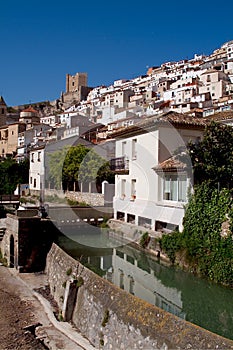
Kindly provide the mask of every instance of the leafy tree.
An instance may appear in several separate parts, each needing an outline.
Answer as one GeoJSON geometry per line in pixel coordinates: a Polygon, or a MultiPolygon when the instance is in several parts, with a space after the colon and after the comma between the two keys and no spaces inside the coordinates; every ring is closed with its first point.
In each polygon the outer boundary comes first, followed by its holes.
{"type": "Polygon", "coordinates": [[[101,182],[105,180],[111,183],[113,183],[115,178],[114,173],[110,170],[110,166],[109,162],[99,155],[93,150],[90,150],[84,159],[80,166],[78,177],[80,182],[86,183],[89,182],[95,182],[98,189],[99,186],[100,188],[101,182]]]}
{"type": "Polygon", "coordinates": [[[188,144],[188,150],[193,166],[195,183],[200,184],[205,181],[209,181],[212,186],[220,188],[233,188],[233,128],[230,126],[224,125],[214,122],[212,122],[205,130],[203,138],[200,142],[192,143],[188,144]]]}
{"type": "Polygon", "coordinates": [[[58,150],[50,154],[49,155],[49,177],[48,175],[49,181],[51,181],[55,186],[55,188],[60,189],[61,189],[62,179],[62,175],[63,167],[67,152],[68,152],[69,148],[69,146],[67,147],[62,148],[64,149],[58,150]]]}
{"type": "Polygon", "coordinates": [[[29,166],[29,162],[28,160],[18,163],[13,159],[9,157],[0,162],[0,194],[13,194],[16,188],[19,183],[28,183],[29,166]]]}
{"type": "Polygon", "coordinates": [[[66,147],[53,153],[49,155],[49,180],[53,182],[56,188],[60,189],[62,183],[63,189],[74,190],[80,190],[81,183],[88,184],[95,181],[97,188],[100,188],[102,181],[106,180],[111,183],[114,183],[115,178],[114,174],[110,169],[110,164],[93,150],[88,148],[83,145],[76,145],[78,146],[66,147]]]}
{"type": "Polygon", "coordinates": [[[19,177],[18,182],[21,184],[28,184],[29,182],[29,169],[30,165],[29,158],[27,158],[19,163],[18,164],[18,173],[19,177]]]}
{"type": "Polygon", "coordinates": [[[105,161],[103,165],[98,169],[96,181],[97,181],[97,184],[101,184],[103,181],[107,181],[112,184],[116,183],[115,182],[115,174],[110,168],[110,163],[109,161],[105,161]]]}
{"type": "Polygon", "coordinates": [[[79,180],[79,176],[80,166],[90,150],[86,147],[82,145],[76,145],[78,146],[74,146],[70,147],[67,153],[63,164],[62,175],[62,179],[64,187],[68,189],[73,190],[74,183],[78,183],[80,179],[79,180]]]}
{"type": "Polygon", "coordinates": [[[72,190],[74,187],[74,183],[76,186],[76,190],[80,190],[81,183],[86,184],[92,183],[96,183],[96,187],[100,188],[102,181],[106,180],[110,182],[114,182],[114,175],[110,168],[109,163],[94,150],[86,147],[82,145],[78,145],[70,148],[66,156],[63,167],[63,172],[62,176],[64,187],[72,190]]]}

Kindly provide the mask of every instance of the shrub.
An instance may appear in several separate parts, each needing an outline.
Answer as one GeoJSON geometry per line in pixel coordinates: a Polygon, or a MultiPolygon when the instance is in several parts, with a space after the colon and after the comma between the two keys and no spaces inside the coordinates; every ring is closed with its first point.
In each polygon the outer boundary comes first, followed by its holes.
{"type": "Polygon", "coordinates": [[[202,183],[195,191],[194,195],[191,196],[188,203],[183,221],[184,229],[182,233],[176,231],[171,234],[163,236],[160,241],[161,248],[165,251],[172,263],[175,263],[176,253],[181,251],[185,252],[185,258],[192,270],[216,282],[231,286],[233,286],[233,243],[232,234],[233,202],[231,192],[226,189],[219,190],[212,187],[207,183],[202,183]],[[222,237],[222,224],[228,220],[230,226],[228,234],[222,237]]]}
{"type": "Polygon", "coordinates": [[[143,233],[139,243],[141,247],[146,248],[148,245],[150,241],[150,237],[148,232],[144,232],[146,233],[143,233]]]}
{"type": "Polygon", "coordinates": [[[66,275],[69,276],[70,276],[72,272],[72,268],[70,268],[66,271],[66,275]]]}

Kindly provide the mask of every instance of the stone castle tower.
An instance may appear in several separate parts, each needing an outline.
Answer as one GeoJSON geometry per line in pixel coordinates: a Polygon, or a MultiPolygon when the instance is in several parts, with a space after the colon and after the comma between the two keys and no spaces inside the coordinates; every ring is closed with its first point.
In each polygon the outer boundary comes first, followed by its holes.
{"type": "Polygon", "coordinates": [[[0,96],[0,127],[6,125],[7,115],[7,106],[2,96],[0,96]]]}
{"type": "Polygon", "coordinates": [[[69,74],[66,74],[66,93],[72,92],[76,92],[79,91],[80,87],[87,87],[87,73],[75,73],[77,74],[73,76],[69,74]]]}

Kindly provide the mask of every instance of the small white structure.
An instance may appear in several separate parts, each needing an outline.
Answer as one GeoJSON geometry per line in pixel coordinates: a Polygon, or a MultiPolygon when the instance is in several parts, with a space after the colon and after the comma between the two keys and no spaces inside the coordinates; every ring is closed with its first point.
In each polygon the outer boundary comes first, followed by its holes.
{"type": "Polygon", "coordinates": [[[38,195],[39,195],[41,190],[43,190],[44,180],[45,169],[44,162],[44,156],[45,146],[41,146],[33,149],[30,152],[30,159],[29,180],[29,185],[30,193],[34,193],[38,195]]]}

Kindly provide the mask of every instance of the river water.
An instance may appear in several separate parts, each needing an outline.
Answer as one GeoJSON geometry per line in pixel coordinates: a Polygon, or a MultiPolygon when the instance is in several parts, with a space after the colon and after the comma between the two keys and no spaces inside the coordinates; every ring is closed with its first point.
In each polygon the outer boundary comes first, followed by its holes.
{"type": "Polygon", "coordinates": [[[125,244],[110,237],[107,230],[100,230],[87,224],[87,227],[63,229],[61,234],[57,238],[57,244],[72,256],[101,276],[107,279],[116,285],[130,293],[135,295],[148,302],[206,329],[230,339],[233,339],[233,290],[216,284],[183,271],[175,267],[168,266],[157,258],[151,257],[128,244],[125,244]]]}

